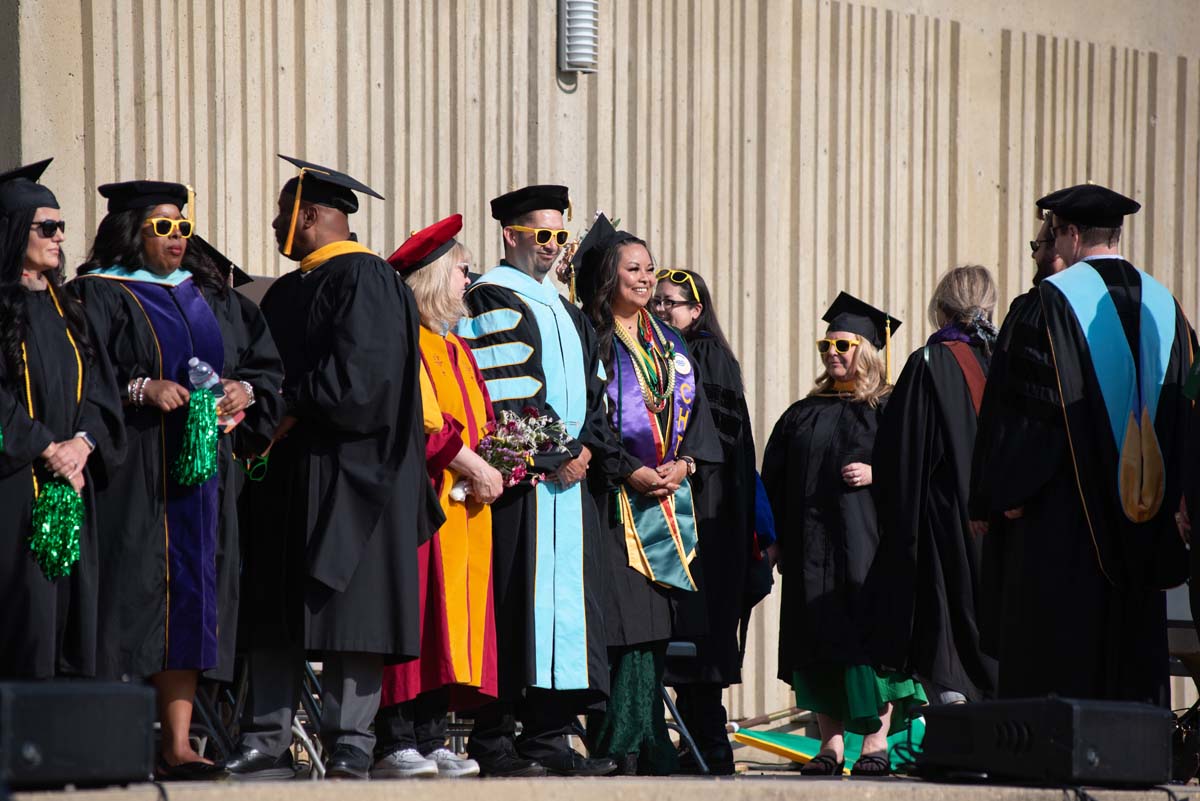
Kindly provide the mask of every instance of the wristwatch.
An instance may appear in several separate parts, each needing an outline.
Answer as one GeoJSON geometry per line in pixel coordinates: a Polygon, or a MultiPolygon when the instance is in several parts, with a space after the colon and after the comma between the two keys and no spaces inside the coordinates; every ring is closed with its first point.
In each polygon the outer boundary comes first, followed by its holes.
{"type": "Polygon", "coordinates": [[[687,456],[683,456],[679,458],[687,464],[687,475],[692,476],[696,471],[697,467],[694,458],[687,456]]]}
{"type": "Polygon", "coordinates": [[[93,437],[85,431],[77,431],[74,436],[83,440],[89,449],[89,452],[94,451],[96,447],[96,443],[93,437]]]}

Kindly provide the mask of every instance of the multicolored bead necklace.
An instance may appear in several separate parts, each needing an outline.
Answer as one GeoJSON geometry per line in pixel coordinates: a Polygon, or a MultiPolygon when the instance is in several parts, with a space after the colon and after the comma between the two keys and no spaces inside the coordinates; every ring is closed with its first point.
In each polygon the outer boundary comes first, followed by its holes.
{"type": "Polygon", "coordinates": [[[666,340],[654,319],[644,308],[638,311],[637,335],[636,339],[619,323],[615,325],[616,336],[629,352],[637,379],[645,404],[650,411],[657,414],[664,410],[674,393],[676,378],[673,344],[666,340]],[[666,350],[662,350],[661,342],[666,342],[666,350]]]}

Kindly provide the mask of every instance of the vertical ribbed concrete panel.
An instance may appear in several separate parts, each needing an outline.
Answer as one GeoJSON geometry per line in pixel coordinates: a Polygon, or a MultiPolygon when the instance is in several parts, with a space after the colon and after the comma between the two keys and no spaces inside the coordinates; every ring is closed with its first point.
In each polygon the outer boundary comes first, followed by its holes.
{"type": "MultiPolygon", "coordinates": [[[[353,226],[365,244],[386,255],[412,230],[456,211],[465,215],[463,238],[484,268],[498,261],[501,245],[486,200],[531,181],[571,185],[577,231],[601,208],[646,238],[661,265],[693,267],[709,278],[723,322],[742,361],[760,450],[780,413],[813,384],[819,314],[842,288],[888,309],[907,323],[895,339],[895,372],[929,331],[923,311],[937,276],[956,264],[976,261],[997,271],[1004,305],[1029,284],[1034,198],[1054,188],[1088,179],[1114,186],[1145,205],[1130,223],[1122,251],[1171,286],[1190,316],[1200,302],[1200,13],[1189,0],[1164,0],[1161,15],[1118,2],[1046,4],[976,0],[791,1],[609,0],[600,4],[600,66],[596,75],[557,74],[557,1],[549,0],[78,0],[46,18],[33,3],[0,12],[0,23],[19,47],[3,61],[20,86],[0,149],[3,165],[55,155],[48,177],[71,223],[68,253],[78,263],[103,212],[96,185],[142,177],[184,181],[196,187],[198,229],[252,273],[277,274],[291,265],[276,254],[270,226],[279,187],[293,172],[274,156],[279,151],[345,169],[379,190],[388,201],[365,200],[353,226]],[[1086,19],[1091,35],[1069,35],[1071,22],[1086,19]]],[[[755,614],[746,660],[746,682],[731,692],[731,714],[749,714],[788,705],[786,687],[775,679],[778,608],[769,601],[755,614]]]]}

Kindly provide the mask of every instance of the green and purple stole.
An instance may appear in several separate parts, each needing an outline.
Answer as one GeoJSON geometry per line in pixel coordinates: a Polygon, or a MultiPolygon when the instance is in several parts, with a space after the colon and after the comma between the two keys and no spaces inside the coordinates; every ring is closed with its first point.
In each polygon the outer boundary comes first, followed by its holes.
{"type": "MultiPolygon", "coordinates": [[[[614,374],[607,387],[611,420],[625,449],[648,467],[654,468],[676,459],[689,423],[695,401],[697,378],[685,344],[676,333],[661,324],[651,324],[651,336],[661,352],[672,355],[676,378],[667,409],[660,416],[648,408],[642,393],[633,359],[639,357],[614,337],[614,374]]],[[[690,481],[685,477],[676,493],[664,498],[653,498],[629,492],[625,485],[618,490],[618,501],[624,530],[629,566],[650,580],[665,586],[688,590],[697,589],[688,566],[696,554],[697,530],[690,481]]]]}

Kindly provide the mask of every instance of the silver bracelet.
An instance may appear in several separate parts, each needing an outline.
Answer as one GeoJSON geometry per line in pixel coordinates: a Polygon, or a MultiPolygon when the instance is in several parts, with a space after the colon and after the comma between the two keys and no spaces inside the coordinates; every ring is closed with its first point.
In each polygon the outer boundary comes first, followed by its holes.
{"type": "Polygon", "coordinates": [[[255,395],[253,387],[248,381],[240,380],[238,383],[243,387],[249,398],[245,408],[247,408],[255,404],[255,395]]]}

